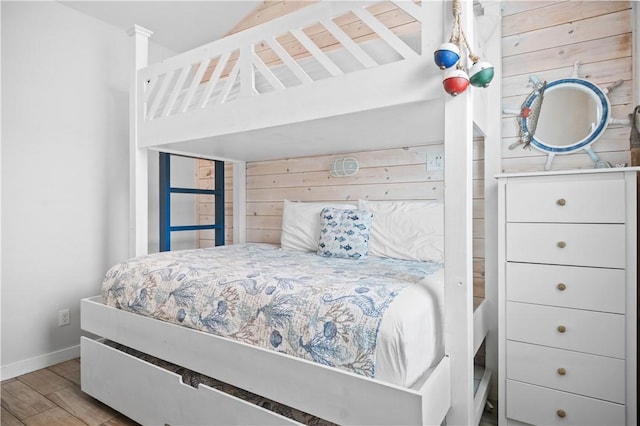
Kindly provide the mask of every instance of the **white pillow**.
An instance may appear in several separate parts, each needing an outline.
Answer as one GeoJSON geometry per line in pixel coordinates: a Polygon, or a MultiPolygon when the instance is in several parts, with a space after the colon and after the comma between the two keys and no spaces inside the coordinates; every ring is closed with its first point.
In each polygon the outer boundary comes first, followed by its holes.
{"type": "Polygon", "coordinates": [[[317,252],[320,234],[320,216],[322,209],[326,207],[344,209],[354,209],[358,207],[351,204],[342,204],[299,202],[292,202],[284,199],[284,204],[282,222],[281,247],[286,249],[317,252]]]}
{"type": "Polygon", "coordinates": [[[444,211],[442,202],[438,201],[377,201],[359,200],[359,208],[373,212],[373,219],[369,244],[369,255],[409,260],[444,262],[444,211]]]}

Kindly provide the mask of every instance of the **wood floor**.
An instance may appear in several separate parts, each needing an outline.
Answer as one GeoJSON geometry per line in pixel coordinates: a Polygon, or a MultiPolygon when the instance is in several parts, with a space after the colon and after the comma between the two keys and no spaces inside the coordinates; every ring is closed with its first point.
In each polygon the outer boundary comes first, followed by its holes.
{"type": "Polygon", "coordinates": [[[82,392],[80,388],[80,359],[75,359],[11,379],[1,382],[1,411],[0,420],[1,426],[11,426],[18,425],[37,426],[41,425],[52,426],[56,425],[65,426],[87,425],[94,426],[121,426],[138,425],[136,423],[82,392]]]}

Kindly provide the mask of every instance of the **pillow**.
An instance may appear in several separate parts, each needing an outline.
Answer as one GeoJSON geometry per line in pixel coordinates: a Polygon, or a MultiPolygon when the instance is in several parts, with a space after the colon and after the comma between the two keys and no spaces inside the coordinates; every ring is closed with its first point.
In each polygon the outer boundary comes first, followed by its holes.
{"type": "Polygon", "coordinates": [[[317,254],[326,257],[334,257],[352,259],[361,259],[367,257],[371,224],[372,222],[372,213],[364,210],[350,209],[324,208],[321,213],[320,232],[320,236],[317,248],[317,254]]]}
{"type": "Polygon", "coordinates": [[[292,202],[284,199],[283,217],[282,222],[281,247],[287,249],[305,251],[317,251],[320,231],[320,215],[321,211],[324,207],[347,208],[356,208],[357,206],[349,204],[316,203],[302,202],[292,202]]]}
{"type": "Polygon", "coordinates": [[[415,202],[399,201],[375,201],[359,200],[359,208],[372,212],[374,217],[371,229],[371,237],[369,245],[369,254],[373,256],[394,258],[406,260],[414,260],[438,262],[444,262],[444,209],[441,201],[419,201],[415,202]]]}

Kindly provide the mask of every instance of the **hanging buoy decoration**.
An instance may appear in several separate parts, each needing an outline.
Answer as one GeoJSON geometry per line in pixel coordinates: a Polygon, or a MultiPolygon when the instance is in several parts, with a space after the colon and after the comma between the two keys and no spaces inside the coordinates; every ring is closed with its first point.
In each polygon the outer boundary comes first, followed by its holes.
{"type": "Polygon", "coordinates": [[[453,43],[444,43],[439,46],[439,49],[434,52],[434,60],[437,66],[442,70],[455,66],[458,62],[460,58],[460,52],[458,47],[453,43]]]}
{"type": "Polygon", "coordinates": [[[443,86],[445,91],[449,94],[453,96],[457,96],[465,91],[469,85],[469,79],[467,75],[463,70],[459,69],[453,69],[445,71],[443,81],[443,86]]]}
{"type": "Polygon", "coordinates": [[[470,84],[476,87],[486,88],[492,80],[494,76],[494,68],[490,63],[483,61],[473,53],[461,25],[461,17],[462,11],[461,0],[453,0],[452,5],[454,20],[452,31],[449,41],[442,44],[434,53],[434,60],[437,66],[442,70],[444,70],[443,85],[446,92],[454,96],[464,92],[470,84]],[[465,67],[461,64],[462,60],[462,49],[465,48],[469,59],[473,65],[468,70],[468,74],[464,71],[465,67]]]}
{"type": "Polygon", "coordinates": [[[476,87],[486,88],[492,80],[494,76],[494,68],[490,63],[486,62],[475,62],[469,70],[468,74],[470,80],[470,84],[476,87]]]}

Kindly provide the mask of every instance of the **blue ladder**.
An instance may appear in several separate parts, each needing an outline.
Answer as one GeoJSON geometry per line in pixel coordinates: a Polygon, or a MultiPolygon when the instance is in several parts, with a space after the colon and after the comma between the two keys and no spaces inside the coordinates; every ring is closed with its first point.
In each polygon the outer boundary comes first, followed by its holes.
{"type": "Polygon", "coordinates": [[[215,229],[215,246],[224,245],[225,240],[224,229],[224,161],[214,160],[214,179],[215,189],[211,190],[194,188],[179,188],[171,187],[170,182],[170,162],[171,156],[176,154],[163,153],[161,152],[159,156],[159,223],[160,227],[159,238],[159,251],[171,251],[171,232],[202,230],[215,229]],[[215,201],[214,224],[177,226],[171,226],[171,193],[182,194],[207,195],[213,195],[215,201]]]}

